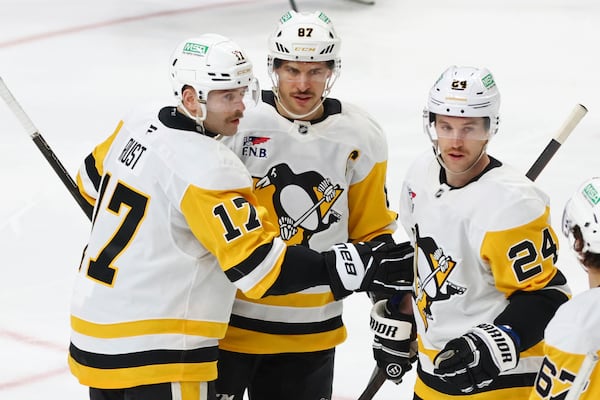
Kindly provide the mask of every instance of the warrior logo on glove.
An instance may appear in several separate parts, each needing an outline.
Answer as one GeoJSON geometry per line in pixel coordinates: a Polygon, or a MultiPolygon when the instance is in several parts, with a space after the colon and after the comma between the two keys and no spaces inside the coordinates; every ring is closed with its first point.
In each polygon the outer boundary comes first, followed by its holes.
{"type": "Polygon", "coordinates": [[[483,323],[471,329],[465,334],[448,342],[444,348],[434,359],[434,373],[447,382],[451,383],[465,393],[470,393],[490,385],[499,374],[512,369],[516,367],[519,359],[520,338],[509,326],[499,326],[488,323],[483,323]]]}
{"type": "Polygon", "coordinates": [[[414,318],[412,314],[405,314],[397,311],[399,299],[393,298],[386,300],[381,300],[375,303],[371,311],[370,322],[371,329],[374,333],[373,350],[373,354],[379,368],[383,370],[387,379],[397,384],[401,382],[404,374],[412,368],[411,364],[416,360],[417,349],[416,348],[416,333],[414,330],[414,318]]]}

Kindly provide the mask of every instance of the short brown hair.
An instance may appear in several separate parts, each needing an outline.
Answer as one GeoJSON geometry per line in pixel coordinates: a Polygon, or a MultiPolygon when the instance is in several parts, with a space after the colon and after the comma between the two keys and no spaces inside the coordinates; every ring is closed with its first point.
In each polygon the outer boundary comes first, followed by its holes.
{"type": "Polygon", "coordinates": [[[582,264],[586,267],[600,270],[600,254],[587,251],[586,252],[582,252],[585,243],[580,227],[577,225],[572,228],[573,235],[575,240],[573,246],[574,250],[578,253],[582,264]]]}

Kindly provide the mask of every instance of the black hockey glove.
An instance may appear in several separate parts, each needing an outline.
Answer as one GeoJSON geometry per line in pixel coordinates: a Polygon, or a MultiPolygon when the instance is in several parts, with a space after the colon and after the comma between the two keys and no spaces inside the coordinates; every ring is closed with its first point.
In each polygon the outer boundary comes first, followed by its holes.
{"type": "Polygon", "coordinates": [[[412,368],[412,364],[416,359],[417,352],[415,346],[410,347],[415,337],[414,332],[414,316],[390,310],[396,310],[397,306],[391,303],[391,300],[381,300],[372,307],[370,319],[370,326],[375,335],[373,345],[373,354],[378,367],[385,373],[387,379],[397,384],[401,382],[404,374],[412,368]]]}
{"type": "Polygon", "coordinates": [[[342,243],[334,245],[329,251],[324,252],[326,265],[331,281],[330,286],[335,299],[338,300],[345,297],[355,291],[370,291],[394,294],[398,291],[411,291],[414,277],[413,266],[413,247],[407,242],[396,244],[388,244],[380,242],[361,242],[356,244],[342,243]]]}
{"type": "Polygon", "coordinates": [[[464,393],[470,393],[487,386],[502,372],[515,368],[519,359],[519,339],[517,333],[508,327],[484,323],[468,331],[465,335],[449,341],[444,348],[434,359],[434,373],[446,381],[454,385],[464,393]]]}

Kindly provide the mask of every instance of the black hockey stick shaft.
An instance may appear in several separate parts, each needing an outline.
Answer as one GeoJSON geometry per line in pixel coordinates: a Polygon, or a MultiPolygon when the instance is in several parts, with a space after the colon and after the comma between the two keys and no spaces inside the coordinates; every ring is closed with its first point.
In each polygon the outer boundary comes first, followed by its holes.
{"type": "Polygon", "coordinates": [[[580,104],[577,104],[563,125],[547,145],[526,174],[526,175],[530,180],[535,181],[539,175],[549,162],[580,121],[588,111],[586,107],[580,104]]]}
{"type": "Polygon", "coordinates": [[[376,365],[366,387],[357,400],[369,400],[373,399],[375,395],[381,387],[386,380],[386,376],[384,371],[377,366],[376,365]]]}
{"type": "Polygon", "coordinates": [[[289,0],[290,5],[292,9],[293,10],[297,12],[298,10],[297,6],[295,2],[295,0],[289,0]]]}
{"type": "Polygon", "coordinates": [[[77,185],[43,137],[7,87],[4,81],[0,77],[0,95],[4,100],[10,109],[20,122],[36,145],[70,193],[89,219],[91,220],[92,216],[93,208],[83,197],[79,191],[77,185]]]}

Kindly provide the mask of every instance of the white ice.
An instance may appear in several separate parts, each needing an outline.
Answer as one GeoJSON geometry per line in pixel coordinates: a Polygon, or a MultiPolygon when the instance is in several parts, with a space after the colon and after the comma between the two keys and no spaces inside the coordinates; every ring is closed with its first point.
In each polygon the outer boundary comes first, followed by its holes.
{"type": "MultiPolygon", "coordinates": [[[[387,132],[390,148],[388,187],[393,208],[397,209],[400,186],[408,163],[430,145],[421,129],[421,112],[429,87],[444,69],[451,64],[486,66],[493,72],[503,97],[501,128],[489,148],[491,154],[526,171],[577,102],[586,105],[590,111],[538,179],[538,184],[551,196],[553,227],[560,232],[561,212],[567,198],[585,178],[600,174],[597,151],[600,147],[600,99],[599,94],[600,4],[595,0],[440,0],[418,1],[380,0],[371,7],[346,0],[295,0],[301,10],[323,9],[333,20],[342,39],[342,72],[332,95],[357,104],[371,112],[387,132]]],[[[170,51],[182,38],[210,31],[228,35],[248,50],[264,88],[271,85],[266,73],[266,38],[289,5],[286,0],[128,0],[53,0],[2,0],[0,15],[0,74],[70,173],[74,175],[83,157],[112,131],[122,113],[136,103],[171,102],[167,68],[170,51]]],[[[73,277],[90,224],[8,108],[0,102],[0,257],[2,261],[0,285],[0,399],[59,398],[65,400],[86,399],[86,391],[67,371],[66,358],[69,335],[69,297],[73,277]]],[[[346,300],[344,317],[350,335],[338,349],[334,393],[335,400],[357,399],[373,367],[368,326],[369,300],[358,294],[346,300]]],[[[587,287],[586,277],[563,240],[559,263],[576,294],[587,287]]],[[[411,372],[400,386],[386,382],[376,399],[410,399],[414,377],[411,372]]],[[[396,239],[405,239],[404,233],[399,231],[396,239]]]]}

